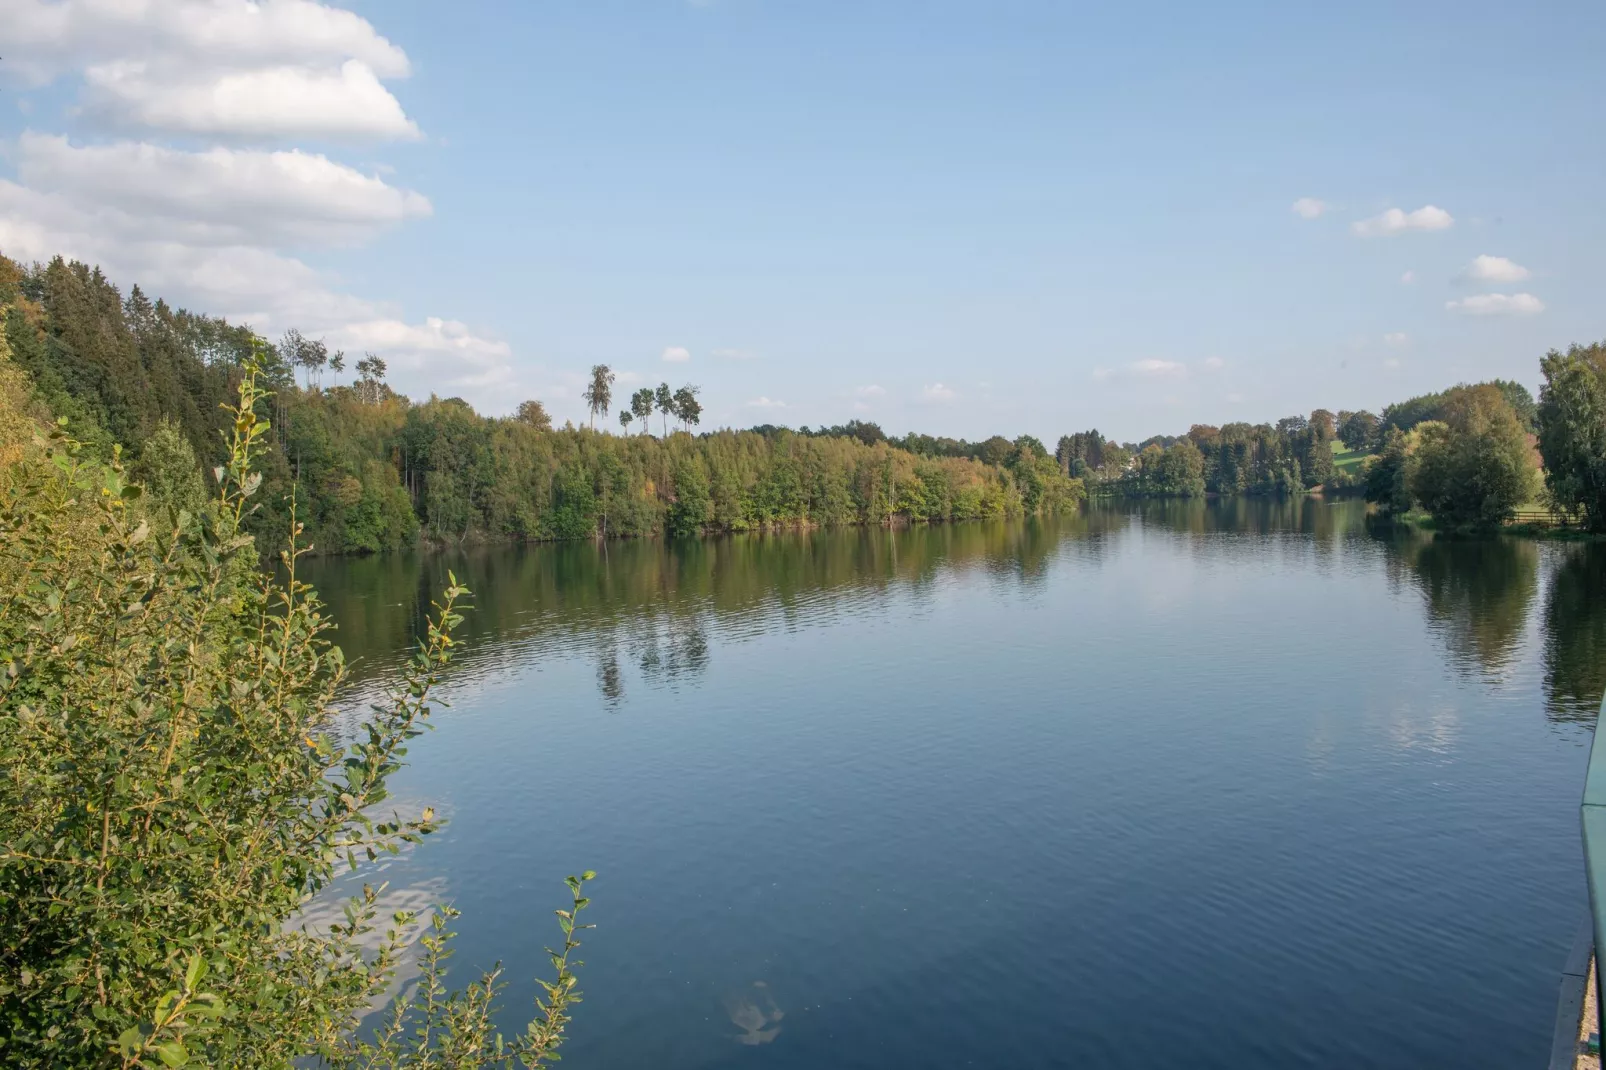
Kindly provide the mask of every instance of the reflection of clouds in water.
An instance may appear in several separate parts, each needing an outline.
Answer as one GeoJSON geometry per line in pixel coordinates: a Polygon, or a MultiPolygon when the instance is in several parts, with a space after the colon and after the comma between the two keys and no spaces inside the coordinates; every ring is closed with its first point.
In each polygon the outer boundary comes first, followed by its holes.
{"type": "Polygon", "coordinates": [[[730,994],[724,1000],[724,1007],[732,1023],[744,1032],[733,1037],[740,1045],[755,1046],[771,1042],[782,1032],[779,1023],[785,1017],[764,981],[756,981],[748,988],[730,994]]]}
{"type": "Polygon", "coordinates": [[[1460,729],[1458,712],[1453,706],[1443,705],[1424,713],[1407,703],[1400,706],[1390,714],[1384,714],[1390,719],[1381,727],[1395,748],[1404,752],[1420,748],[1437,754],[1448,755],[1454,748],[1460,729]]]}

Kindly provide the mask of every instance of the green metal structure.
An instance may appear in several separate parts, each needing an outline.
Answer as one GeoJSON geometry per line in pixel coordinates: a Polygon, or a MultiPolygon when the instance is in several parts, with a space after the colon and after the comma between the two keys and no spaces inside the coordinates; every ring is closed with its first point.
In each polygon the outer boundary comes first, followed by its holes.
{"type": "MultiPolygon", "coordinates": [[[[1584,858],[1589,895],[1589,932],[1581,934],[1564,974],[1552,1066],[1559,1066],[1564,1053],[1576,1053],[1579,1017],[1584,999],[1589,951],[1606,945],[1606,867],[1606,745],[1598,728],[1592,743],[1581,808],[1581,826],[1584,858]]],[[[1596,993],[1606,992],[1606,986],[1601,985],[1602,967],[1600,957],[1595,957],[1596,993]]],[[[1602,699],[1602,715],[1606,718],[1606,699],[1602,699]]],[[[1597,1019],[1591,1032],[1600,1032],[1597,1019]]],[[[1565,1065],[1572,1065],[1570,1056],[1565,1065]]]]}

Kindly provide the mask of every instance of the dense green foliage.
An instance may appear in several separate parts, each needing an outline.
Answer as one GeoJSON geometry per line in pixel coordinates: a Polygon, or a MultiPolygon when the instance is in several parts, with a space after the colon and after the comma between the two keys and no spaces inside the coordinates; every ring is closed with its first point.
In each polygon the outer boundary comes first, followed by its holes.
{"type": "MultiPolygon", "coordinates": [[[[412,403],[383,385],[384,361],[370,354],[355,364],[362,378],[346,385],[322,385],[327,370],[337,379],[345,357],[293,331],[263,353],[264,380],[275,396],[258,404],[275,428],[259,459],[262,508],[247,521],[257,535],[285,530],[292,492],[312,546],[334,552],[379,551],[411,544],[421,535],[436,540],[589,538],[599,535],[693,534],[796,526],[967,520],[1074,506],[1083,493],[1035,440],[992,440],[973,451],[925,441],[890,442],[871,424],[811,433],[776,428],[693,435],[702,411],[695,386],[643,388],[630,397],[628,412],[644,433],[619,435],[569,427],[555,430],[539,401],[526,401],[512,418],[483,417],[458,398],[412,403]],[[652,437],[653,414],[662,417],[663,437],[652,437]]],[[[249,331],[147,302],[137,289],[125,301],[99,272],[60,260],[26,270],[0,258],[0,301],[17,364],[31,377],[35,394],[104,460],[118,444],[160,493],[193,508],[195,487],[177,474],[179,435],[207,470],[220,462],[217,412],[238,381],[241,363],[256,343],[249,331]]],[[[585,392],[594,415],[605,415],[613,400],[613,372],[598,365],[585,392]]]]}
{"type": "Polygon", "coordinates": [[[1539,490],[1538,463],[1527,431],[1497,383],[1474,386],[1459,386],[1437,395],[1434,411],[1442,418],[1419,422],[1407,433],[1393,426],[1386,433],[1384,448],[1366,472],[1366,495],[1389,513],[1403,513],[1418,504],[1450,527],[1491,527],[1509,520],[1519,507],[1532,500],[1539,490]]]}
{"type": "Polygon", "coordinates": [[[1339,414],[1338,436],[1344,445],[1351,451],[1363,451],[1375,448],[1378,444],[1381,425],[1377,417],[1369,411],[1362,410],[1358,412],[1344,412],[1339,414]]]}
{"type": "MultiPolygon", "coordinates": [[[[1422,422],[1446,420],[1446,407],[1455,388],[1444,391],[1418,396],[1387,406],[1383,411],[1382,430],[1395,429],[1408,432],[1422,422]]],[[[1498,390],[1515,415],[1521,427],[1530,432],[1535,429],[1537,417],[1536,402],[1527,387],[1513,381],[1496,379],[1485,384],[1498,390]]]]}
{"type": "Polygon", "coordinates": [[[396,984],[420,920],[404,911],[381,923],[382,890],[365,886],[337,920],[319,926],[304,912],[342,868],[356,869],[417,840],[440,825],[429,809],[411,817],[385,812],[387,782],[429,720],[431,688],[451,658],[463,589],[450,582],[402,682],[345,743],[333,729],[333,701],[346,671],[319,600],[295,574],[301,551],[292,543],[277,572],[259,573],[253,540],[241,526],[262,483],[251,465],[268,435],[251,371],[242,380],[216,496],[200,515],[166,506],[147,510],[116,464],[100,464],[61,430],[34,448],[18,441],[16,375],[0,353],[0,429],[11,435],[0,481],[0,958],[0,1063],[21,1068],[228,1066],[262,1068],[320,1065],[345,1068],[537,1066],[553,1057],[577,994],[572,967],[583,877],[569,879],[573,902],[559,917],[565,939],[528,1031],[508,1040],[491,1026],[498,970],[456,994],[444,982],[450,935],[443,910],[422,939],[422,978],[371,1035],[357,1024],[396,984]]]}
{"type": "Polygon", "coordinates": [[[1447,392],[1441,411],[1444,419],[1418,425],[1420,438],[1408,482],[1414,497],[1440,520],[1454,526],[1492,526],[1509,520],[1516,509],[1537,494],[1539,479],[1531,445],[1516,413],[1494,385],[1455,388],[1447,392]]]}
{"type": "Polygon", "coordinates": [[[1410,459],[1416,444],[1416,431],[1407,433],[1391,427],[1387,433],[1382,451],[1367,468],[1364,486],[1367,500],[1379,505],[1386,514],[1401,514],[1410,510],[1414,502],[1409,481],[1410,459]]]}
{"type": "Polygon", "coordinates": [[[1553,351],[1542,360],[1543,381],[1538,412],[1538,441],[1545,463],[1545,477],[1549,491],[1559,507],[1581,513],[1591,531],[1606,532],[1606,342],[1585,347],[1573,345],[1565,354],[1553,351]]]}
{"type": "Polygon", "coordinates": [[[1336,434],[1334,416],[1319,409],[1309,417],[1289,417],[1272,424],[1194,425],[1184,437],[1161,436],[1139,444],[1119,445],[1106,439],[1096,430],[1061,437],[1056,454],[1064,471],[1082,475],[1094,491],[1144,497],[1192,497],[1206,494],[1293,494],[1321,484],[1336,488],[1349,482],[1333,466],[1331,444],[1336,434]]]}
{"type": "Polygon", "coordinates": [[[317,552],[373,552],[430,541],[585,539],[601,536],[690,535],[813,526],[966,520],[1068,509],[1088,493],[1142,497],[1333,492],[1364,484],[1371,499],[1396,512],[1431,501],[1451,524],[1487,523],[1510,515],[1529,479],[1514,463],[1522,452],[1511,432],[1538,431],[1553,500],[1606,531],[1606,434],[1599,346],[1546,357],[1543,406],[1515,381],[1483,384],[1502,400],[1457,409],[1468,386],[1410,398],[1372,413],[1315,411],[1265,424],[1194,425],[1186,434],[1117,444],[1094,430],[1061,437],[1052,456],[1032,435],[967,441],[912,432],[899,438],[864,420],[814,429],[769,426],[694,434],[703,413],[696,386],[660,384],[615,400],[611,368],[595,366],[585,392],[592,426],[555,428],[540,401],[525,400],[509,418],[485,417],[456,397],[414,403],[385,386],[385,360],[371,353],[355,361],[357,380],[340,386],[346,356],[294,331],[265,349],[249,330],[149,301],[136,287],[126,299],[97,270],[60,260],[26,269],[0,258],[0,312],[16,365],[27,374],[33,399],[45,410],[68,419],[75,435],[102,461],[120,446],[136,474],[172,509],[194,510],[207,485],[185,475],[186,465],[208,472],[220,461],[217,411],[238,383],[242,361],[256,347],[272,397],[259,406],[275,428],[258,461],[263,480],[261,507],[246,523],[257,536],[286,530],[291,500],[317,552]],[[618,399],[621,433],[609,433],[607,416],[618,399]],[[1342,467],[1333,461],[1338,441],[1352,451],[1342,467]]]}

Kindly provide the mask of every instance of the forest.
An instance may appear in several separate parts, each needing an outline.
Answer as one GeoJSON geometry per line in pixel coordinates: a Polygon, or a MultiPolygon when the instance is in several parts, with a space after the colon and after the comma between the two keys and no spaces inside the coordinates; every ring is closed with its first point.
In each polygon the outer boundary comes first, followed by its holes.
{"type": "MultiPolygon", "coordinates": [[[[260,463],[264,477],[263,507],[251,520],[256,532],[285,530],[291,500],[315,547],[328,552],[372,552],[417,541],[527,540],[744,531],[796,526],[967,520],[1061,510],[1080,501],[1084,489],[1030,436],[978,457],[914,452],[882,437],[800,433],[777,428],[692,434],[701,412],[693,385],[639,390],[620,412],[621,433],[552,425],[540,401],[526,401],[509,418],[485,417],[456,397],[412,401],[386,386],[384,358],[369,353],[354,363],[355,380],[339,384],[346,356],[292,331],[273,344],[225,321],[176,309],[133,288],[126,297],[97,269],[63,260],[26,267],[0,257],[0,301],[12,360],[29,378],[40,412],[67,419],[74,435],[100,458],[117,449],[153,492],[180,505],[197,505],[209,493],[202,477],[220,461],[222,412],[248,360],[259,361],[271,398],[261,403],[274,431],[260,463]]],[[[611,372],[599,366],[586,398],[606,421],[613,399],[611,372]]]]}
{"type": "Polygon", "coordinates": [[[415,544],[740,532],[793,527],[957,521],[1065,510],[1088,496],[1165,497],[1363,493],[1390,515],[1424,510],[1454,527],[1500,524],[1536,502],[1598,530],[1606,526],[1605,355],[1598,345],[1545,356],[1540,401],[1518,382],[1498,380],[1405,399],[1374,413],[1320,409],[1268,423],[1195,424],[1185,433],[1120,444],[1093,429],[1060,437],[1053,452],[1031,434],[970,441],[911,432],[898,438],[865,420],[824,427],[697,431],[702,412],[697,386],[661,384],[616,399],[611,369],[598,365],[584,394],[593,415],[586,426],[554,427],[540,400],[526,400],[511,417],[484,417],[459,398],[409,399],[388,387],[384,357],[366,353],[347,372],[346,355],[292,329],[273,342],[225,320],[177,309],[133,286],[126,296],[98,269],[65,259],[25,266],[0,257],[0,308],[12,363],[26,375],[38,416],[63,419],[87,449],[105,460],[116,450],[158,498],[186,508],[206,500],[222,446],[223,412],[248,362],[260,364],[272,434],[260,463],[266,490],[250,523],[255,533],[285,531],[292,506],[318,552],[361,554],[415,544]]]}

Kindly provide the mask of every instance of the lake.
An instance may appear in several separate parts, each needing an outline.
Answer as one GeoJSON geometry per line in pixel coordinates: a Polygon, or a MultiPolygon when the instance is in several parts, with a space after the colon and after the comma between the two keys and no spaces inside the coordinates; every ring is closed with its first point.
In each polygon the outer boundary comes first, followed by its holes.
{"type": "Polygon", "coordinates": [[[1071,517],[1010,523],[525,547],[310,562],[304,571],[328,600],[353,671],[353,705],[387,684],[449,567],[476,593],[436,731],[416,741],[396,792],[409,806],[436,805],[450,826],[383,872],[404,903],[449,900],[461,909],[458,966],[508,965],[507,1027],[521,1024],[571,871],[597,869],[581,989],[564,1066],[591,1068],[986,1066],[1390,1067],[1543,1065],[1562,966],[1587,904],[1577,818],[1588,745],[1606,676],[1606,545],[1448,539],[1369,528],[1361,504],[1313,499],[1105,505],[1071,517]]]}

